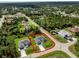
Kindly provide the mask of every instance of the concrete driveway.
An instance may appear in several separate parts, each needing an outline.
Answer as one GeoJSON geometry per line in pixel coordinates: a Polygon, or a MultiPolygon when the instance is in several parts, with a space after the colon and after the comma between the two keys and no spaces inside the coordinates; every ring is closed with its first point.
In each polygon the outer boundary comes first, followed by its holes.
{"type": "Polygon", "coordinates": [[[26,53],[24,49],[20,50],[20,51],[22,59],[23,57],[27,57],[26,53]]]}
{"type": "Polygon", "coordinates": [[[37,46],[40,48],[40,51],[44,51],[45,49],[41,44],[37,46]]]}

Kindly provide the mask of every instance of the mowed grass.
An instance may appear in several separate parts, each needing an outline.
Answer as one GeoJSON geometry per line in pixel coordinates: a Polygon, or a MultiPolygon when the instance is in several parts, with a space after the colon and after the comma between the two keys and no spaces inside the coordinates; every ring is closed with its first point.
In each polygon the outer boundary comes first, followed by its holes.
{"type": "Polygon", "coordinates": [[[65,53],[61,51],[53,51],[55,52],[51,52],[47,54],[37,57],[39,58],[69,58],[70,56],[65,53]]]}
{"type": "Polygon", "coordinates": [[[46,42],[42,42],[42,45],[45,47],[43,48],[47,48],[46,49],[51,47],[54,46],[54,42],[49,39],[49,38],[44,36],[46,40],[46,42]]]}
{"type": "Polygon", "coordinates": [[[67,43],[67,40],[65,38],[61,37],[58,35],[53,35],[57,40],[63,43],[67,43]]]}

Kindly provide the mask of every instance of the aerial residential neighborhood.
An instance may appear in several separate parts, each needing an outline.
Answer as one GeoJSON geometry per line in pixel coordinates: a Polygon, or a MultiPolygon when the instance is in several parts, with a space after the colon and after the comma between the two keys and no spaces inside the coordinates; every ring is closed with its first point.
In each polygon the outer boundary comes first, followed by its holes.
{"type": "Polygon", "coordinates": [[[22,3],[0,3],[0,58],[79,58],[79,2],[24,2],[22,3]]]}

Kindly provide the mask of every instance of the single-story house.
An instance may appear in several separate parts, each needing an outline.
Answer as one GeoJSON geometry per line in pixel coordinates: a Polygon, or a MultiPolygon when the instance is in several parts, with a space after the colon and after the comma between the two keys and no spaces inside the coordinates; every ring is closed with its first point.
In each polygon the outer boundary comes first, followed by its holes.
{"type": "Polygon", "coordinates": [[[19,49],[24,49],[24,44],[22,42],[18,42],[20,43],[17,45],[19,45],[19,49]]]}
{"type": "Polygon", "coordinates": [[[31,45],[29,40],[24,40],[24,44],[27,48],[28,47],[31,45]]]}
{"type": "Polygon", "coordinates": [[[73,41],[71,34],[64,30],[62,30],[58,32],[59,35],[64,38],[68,40],[73,41]]]}
{"type": "Polygon", "coordinates": [[[42,42],[46,42],[46,41],[45,37],[41,36],[39,37],[41,41],[42,42]]]}
{"type": "Polygon", "coordinates": [[[40,36],[36,38],[35,37],[35,41],[38,45],[42,43],[40,42],[46,42],[46,41],[45,37],[41,36],[40,36]]]}
{"type": "Polygon", "coordinates": [[[35,37],[35,41],[39,46],[41,43],[40,39],[36,38],[35,37]]]}

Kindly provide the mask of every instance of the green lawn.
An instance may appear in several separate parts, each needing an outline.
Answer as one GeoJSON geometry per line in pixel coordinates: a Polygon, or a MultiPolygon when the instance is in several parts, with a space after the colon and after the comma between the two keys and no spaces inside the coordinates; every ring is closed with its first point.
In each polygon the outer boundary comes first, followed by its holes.
{"type": "Polygon", "coordinates": [[[42,42],[42,44],[44,47],[45,48],[49,48],[54,45],[54,42],[53,42],[49,39],[46,37],[44,38],[46,38],[46,42],[42,42]]]}
{"type": "Polygon", "coordinates": [[[55,52],[51,52],[47,54],[43,55],[37,58],[70,58],[68,57],[70,56],[65,53],[61,51],[53,51],[55,52]]]}
{"type": "Polygon", "coordinates": [[[62,37],[61,37],[58,35],[53,35],[57,40],[63,43],[67,43],[67,40],[62,37]]]}

